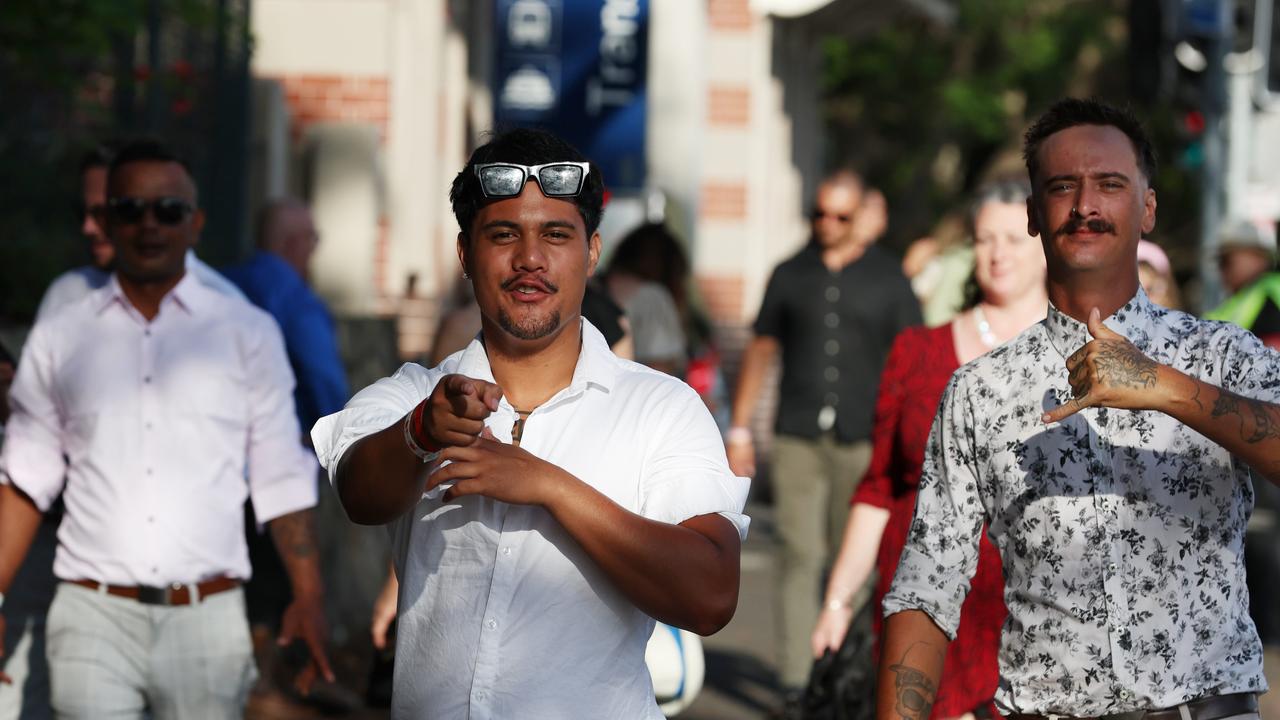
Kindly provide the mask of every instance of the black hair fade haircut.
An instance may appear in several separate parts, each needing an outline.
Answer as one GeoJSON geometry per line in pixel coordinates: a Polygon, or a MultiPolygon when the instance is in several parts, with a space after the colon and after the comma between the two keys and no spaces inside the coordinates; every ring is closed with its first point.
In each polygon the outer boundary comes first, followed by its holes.
{"type": "Polygon", "coordinates": [[[1024,137],[1023,158],[1027,168],[1029,177],[1034,187],[1039,166],[1038,152],[1044,141],[1053,134],[1069,128],[1084,125],[1111,126],[1123,132],[1129,139],[1134,151],[1138,167],[1144,175],[1149,185],[1154,184],[1157,168],[1157,160],[1155,151],[1138,119],[1129,109],[1116,107],[1097,99],[1064,98],[1053,104],[1027,131],[1024,137]]]}
{"type": "MultiPolygon", "coordinates": [[[[484,195],[479,179],[474,170],[477,165],[495,162],[505,162],[531,166],[555,162],[587,162],[587,158],[569,143],[547,131],[521,128],[493,134],[486,143],[477,148],[452,183],[449,196],[454,214],[464,238],[470,239],[471,227],[481,208],[492,201],[484,195]]],[[[598,229],[603,207],[604,187],[598,168],[592,164],[581,192],[573,198],[563,198],[573,202],[582,216],[588,239],[598,229]]]]}
{"type": "Polygon", "coordinates": [[[147,137],[132,140],[120,146],[110,161],[108,173],[108,188],[110,184],[110,178],[124,165],[139,162],[177,163],[184,170],[190,183],[194,199],[198,200],[198,194],[193,173],[188,162],[160,139],[147,137]]]}

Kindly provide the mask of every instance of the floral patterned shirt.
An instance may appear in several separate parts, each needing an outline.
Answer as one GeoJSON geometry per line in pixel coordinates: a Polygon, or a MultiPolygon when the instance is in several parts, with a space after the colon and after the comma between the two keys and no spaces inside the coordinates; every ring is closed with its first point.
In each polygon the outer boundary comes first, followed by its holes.
{"type": "MultiPolygon", "coordinates": [[[[1205,695],[1265,691],[1261,645],[1249,615],[1243,556],[1244,531],[1255,500],[1250,469],[1226,450],[1166,414],[1090,407],[1054,425],[1043,424],[1041,414],[1071,399],[1065,359],[1092,339],[1085,325],[1051,307],[1045,320],[1006,344],[958,369],[948,386],[932,428],[912,528],[883,612],[922,609],[952,638],[978,557],[979,538],[984,521],[1002,557],[1008,615],[1002,634],[997,704],[1003,712],[1088,716],[1172,706],[1205,695]]],[[[1245,397],[1280,403],[1280,356],[1243,329],[1155,306],[1142,291],[1104,322],[1153,360],[1245,397]]]]}

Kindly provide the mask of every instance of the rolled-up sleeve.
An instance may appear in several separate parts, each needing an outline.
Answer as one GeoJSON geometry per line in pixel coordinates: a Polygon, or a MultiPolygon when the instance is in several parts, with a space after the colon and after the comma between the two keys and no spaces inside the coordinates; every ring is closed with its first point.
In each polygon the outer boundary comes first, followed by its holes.
{"type": "Polygon", "coordinates": [[[954,639],[960,620],[962,605],[978,562],[979,545],[984,519],[976,469],[973,414],[967,401],[963,377],[958,373],[949,383],[931,430],[915,509],[906,544],[890,589],[883,602],[884,616],[911,609],[925,611],[950,639],[954,639]]]}
{"type": "Polygon", "coordinates": [[[256,314],[246,344],[246,368],[248,375],[248,402],[250,422],[248,439],[247,468],[250,495],[256,518],[264,523],[292,512],[314,507],[317,501],[316,464],[303,445],[293,397],[294,379],[279,330],[266,314],[256,314]]]}
{"type": "Polygon", "coordinates": [[[741,538],[745,540],[750,519],[742,513],[751,481],[734,475],[728,466],[722,438],[714,421],[700,398],[687,386],[680,384],[676,390],[656,404],[663,408],[658,419],[664,431],[657,434],[651,457],[646,460],[642,486],[640,514],[648,519],[675,524],[700,515],[718,513],[734,524],[741,538]]]}
{"type": "Polygon", "coordinates": [[[47,324],[38,324],[27,340],[9,395],[11,415],[6,427],[3,447],[0,451],[0,484],[10,483],[29,496],[41,511],[48,510],[61,492],[65,483],[66,463],[64,456],[62,418],[52,381],[55,360],[46,336],[47,324]]]}
{"type": "Polygon", "coordinates": [[[416,364],[405,363],[391,376],[379,380],[357,393],[341,411],[321,418],[310,431],[318,461],[326,469],[332,484],[340,460],[347,450],[360,439],[384,429],[402,418],[426,397],[443,373],[436,370],[427,370],[416,364]]]}

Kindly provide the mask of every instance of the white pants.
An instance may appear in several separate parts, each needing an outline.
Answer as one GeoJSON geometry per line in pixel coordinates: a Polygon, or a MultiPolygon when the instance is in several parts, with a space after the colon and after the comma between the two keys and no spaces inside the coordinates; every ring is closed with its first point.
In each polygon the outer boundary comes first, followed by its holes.
{"type": "Polygon", "coordinates": [[[68,583],[61,583],[48,616],[47,637],[53,708],[58,718],[230,719],[243,717],[247,693],[256,676],[242,590],[238,588],[214,595],[194,605],[175,607],[147,605],[68,583]]]}

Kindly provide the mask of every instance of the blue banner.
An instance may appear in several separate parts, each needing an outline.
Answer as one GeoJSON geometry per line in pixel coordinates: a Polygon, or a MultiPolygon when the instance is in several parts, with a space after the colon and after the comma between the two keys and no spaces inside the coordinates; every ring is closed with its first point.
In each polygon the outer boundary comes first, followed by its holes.
{"type": "Polygon", "coordinates": [[[539,127],[554,132],[573,144],[601,169],[607,187],[612,191],[642,189],[645,181],[645,138],[648,14],[648,0],[497,0],[495,7],[495,120],[499,126],[539,127]]]}

